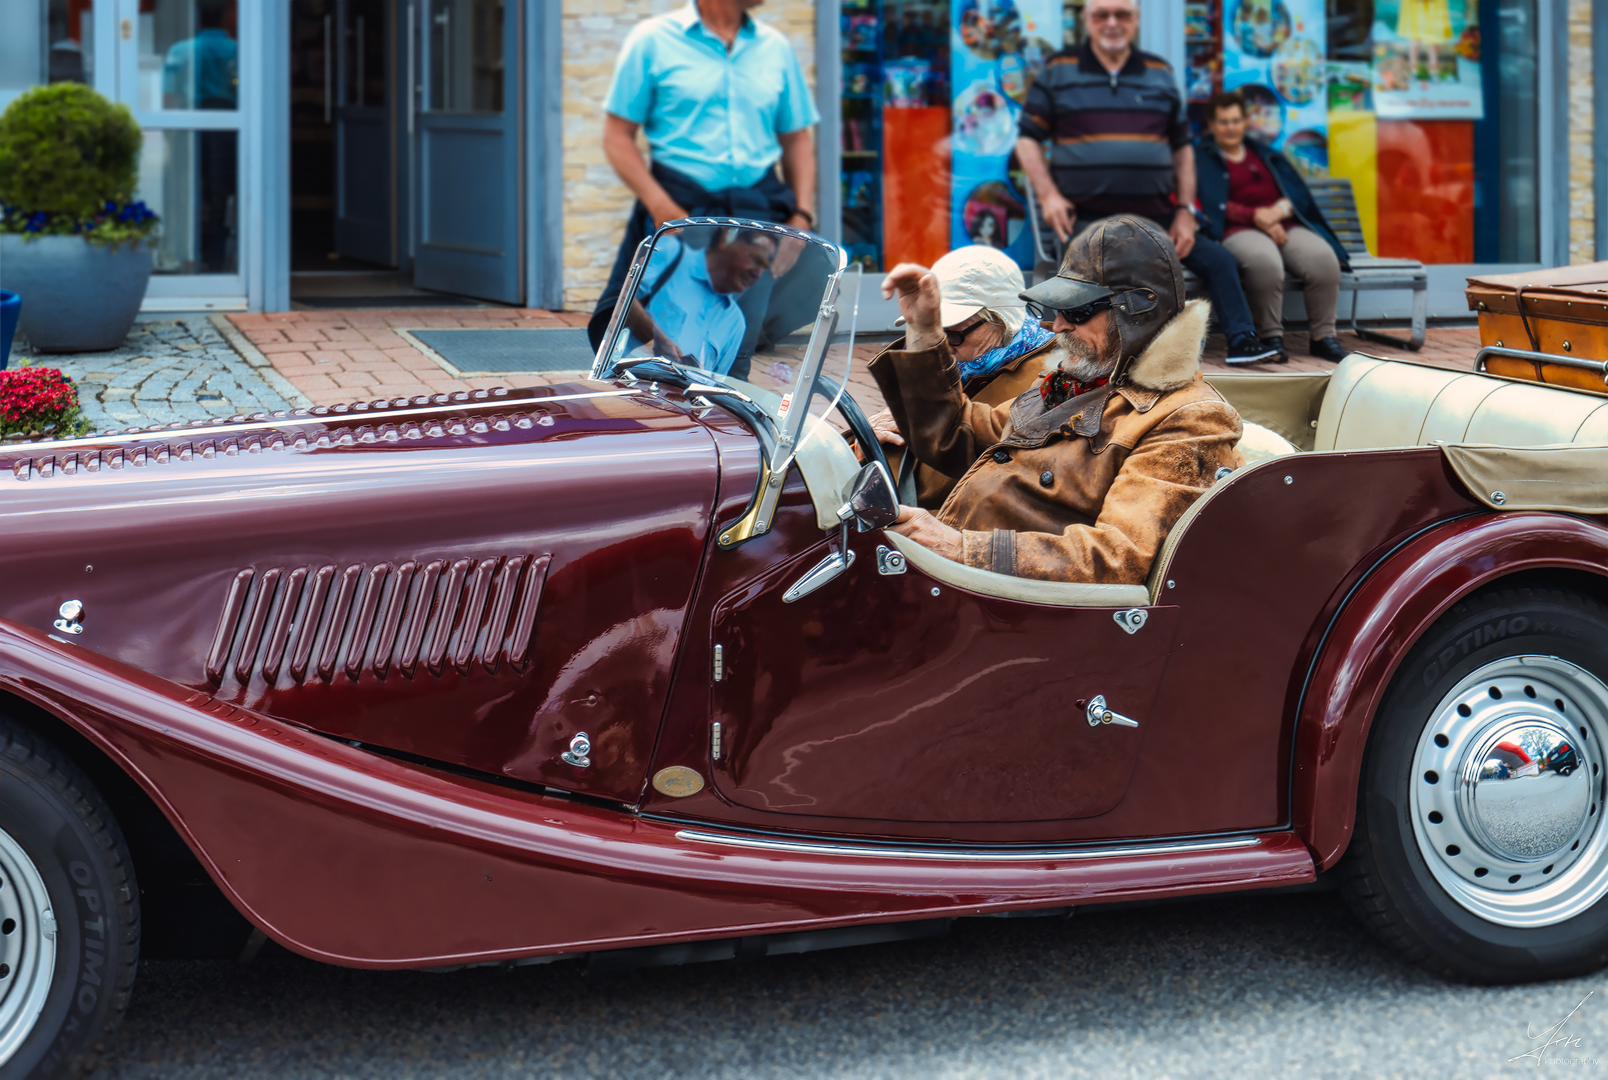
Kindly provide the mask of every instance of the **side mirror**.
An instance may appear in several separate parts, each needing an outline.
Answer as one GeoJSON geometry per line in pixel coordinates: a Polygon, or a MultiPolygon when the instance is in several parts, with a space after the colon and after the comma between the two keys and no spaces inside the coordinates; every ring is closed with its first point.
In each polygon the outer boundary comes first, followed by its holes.
{"type": "Polygon", "coordinates": [[[882,463],[873,461],[864,465],[847,491],[844,503],[838,512],[838,519],[846,525],[852,521],[861,532],[887,527],[897,520],[900,508],[896,489],[888,470],[882,463]]]}

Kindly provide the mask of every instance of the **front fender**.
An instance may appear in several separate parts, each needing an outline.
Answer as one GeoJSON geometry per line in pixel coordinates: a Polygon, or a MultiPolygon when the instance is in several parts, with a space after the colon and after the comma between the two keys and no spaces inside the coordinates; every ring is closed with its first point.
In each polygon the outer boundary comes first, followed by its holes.
{"type": "Polygon", "coordinates": [[[1497,579],[1528,570],[1555,568],[1608,576],[1608,528],[1588,520],[1548,512],[1470,515],[1432,528],[1389,556],[1361,583],[1331,625],[1307,683],[1298,712],[1292,775],[1292,819],[1295,830],[1312,850],[1319,869],[1328,869],[1343,855],[1352,834],[1362,761],[1371,725],[1400,662],[1420,636],[1457,601],[1497,579]]]}

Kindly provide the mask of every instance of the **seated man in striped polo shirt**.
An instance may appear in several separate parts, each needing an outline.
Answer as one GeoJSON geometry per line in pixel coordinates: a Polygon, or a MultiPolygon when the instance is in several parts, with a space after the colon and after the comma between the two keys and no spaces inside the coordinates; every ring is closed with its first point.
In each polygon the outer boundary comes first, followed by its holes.
{"type": "Polygon", "coordinates": [[[1196,172],[1188,120],[1172,68],[1164,59],[1135,49],[1139,15],[1136,0],[1089,0],[1084,9],[1086,43],[1052,57],[1029,92],[1021,117],[1017,154],[1037,196],[1044,217],[1063,242],[1101,218],[1124,213],[1150,219],[1168,233],[1183,264],[1204,281],[1228,341],[1228,363],[1283,362],[1288,357],[1258,340],[1233,255],[1224,246],[1198,234],[1195,216],[1196,172]],[[1048,167],[1042,144],[1050,142],[1048,167]]]}

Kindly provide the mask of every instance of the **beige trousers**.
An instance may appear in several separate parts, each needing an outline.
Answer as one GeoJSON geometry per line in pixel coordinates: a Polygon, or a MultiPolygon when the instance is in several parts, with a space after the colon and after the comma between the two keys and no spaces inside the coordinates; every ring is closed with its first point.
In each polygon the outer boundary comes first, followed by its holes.
{"type": "Polygon", "coordinates": [[[1287,229],[1287,242],[1281,247],[1259,229],[1249,228],[1227,237],[1223,242],[1239,263],[1245,295],[1251,309],[1258,337],[1282,336],[1283,287],[1286,270],[1302,282],[1312,340],[1335,336],[1335,321],[1341,270],[1333,250],[1321,236],[1303,226],[1297,225],[1287,229]]]}

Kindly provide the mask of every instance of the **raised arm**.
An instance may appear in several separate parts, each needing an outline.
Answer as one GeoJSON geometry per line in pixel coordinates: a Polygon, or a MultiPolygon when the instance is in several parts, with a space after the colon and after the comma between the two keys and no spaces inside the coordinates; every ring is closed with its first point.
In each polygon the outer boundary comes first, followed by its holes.
{"type": "Polygon", "coordinates": [[[971,401],[961,390],[958,368],[941,327],[939,290],[936,277],[925,267],[903,262],[890,271],[883,283],[884,296],[897,295],[906,326],[904,349],[891,349],[879,356],[870,367],[899,430],[918,460],[954,478],[963,474],[985,447],[997,441],[1009,417],[1009,404],[997,408],[971,401]]]}

